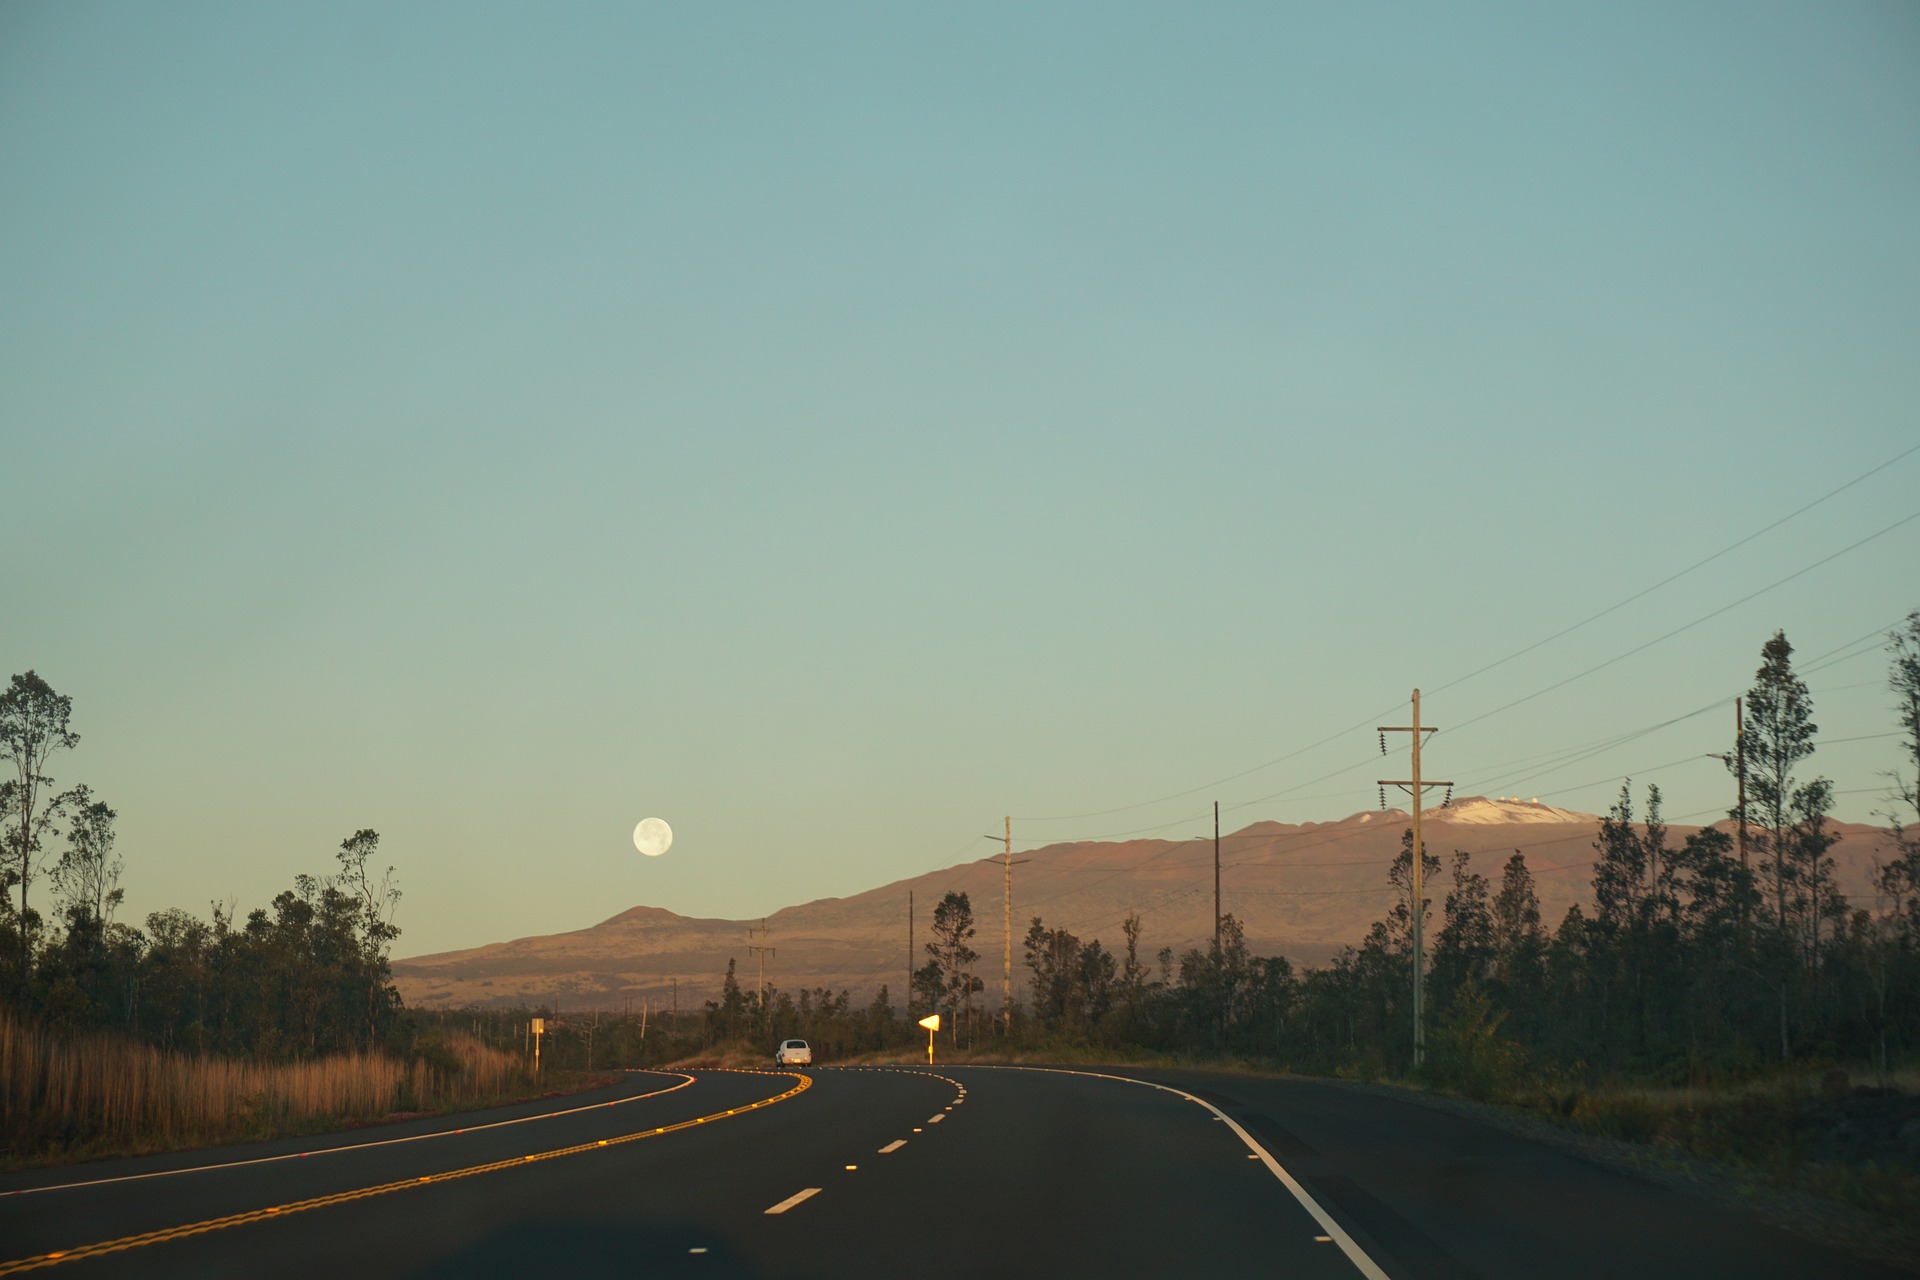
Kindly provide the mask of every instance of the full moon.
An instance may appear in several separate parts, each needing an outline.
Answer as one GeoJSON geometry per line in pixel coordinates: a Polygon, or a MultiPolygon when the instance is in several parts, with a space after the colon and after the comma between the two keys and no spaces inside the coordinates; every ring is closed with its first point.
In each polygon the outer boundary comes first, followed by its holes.
{"type": "Polygon", "coordinates": [[[659,857],[669,849],[673,838],[672,829],[666,821],[652,816],[638,823],[633,832],[633,842],[638,852],[649,857],[659,857]]]}

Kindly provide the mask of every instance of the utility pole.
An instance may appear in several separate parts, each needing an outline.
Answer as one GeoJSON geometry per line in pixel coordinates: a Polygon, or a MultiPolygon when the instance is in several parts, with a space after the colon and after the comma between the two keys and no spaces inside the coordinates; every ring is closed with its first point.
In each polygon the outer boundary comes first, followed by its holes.
{"type": "Polygon", "coordinates": [[[677,999],[677,975],[670,979],[671,983],[672,1011],[676,1018],[678,1010],[677,999]]]}
{"type": "MultiPolygon", "coordinates": [[[[749,951],[756,953],[759,959],[759,985],[758,996],[761,1016],[764,1023],[771,1024],[766,998],[765,968],[766,956],[770,954],[777,954],[777,948],[754,944],[750,942],[748,946],[749,951]]],[[[756,935],[764,937],[769,933],[764,917],[757,930],[750,926],[749,932],[750,938],[756,935]]]]}
{"type": "Polygon", "coordinates": [[[1003,1017],[1003,1035],[1011,1035],[1011,895],[1012,889],[1011,820],[1008,814],[1005,829],[1004,876],[1004,894],[1003,1017]]]}
{"type": "Polygon", "coordinates": [[[1412,889],[1411,915],[1414,1066],[1419,1067],[1424,1063],[1424,910],[1422,818],[1421,814],[1424,789],[1446,786],[1451,792],[1452,782],[1422,782],[1421,753],[1425,734],[1437,732],[1436,727],[1422,727],[1420,720],[1420,693],[1417,688],[1412,691],[1412,726],[1379,726],[1382,752],[1386,753],[1385,732],[1408,732],[1411,736],[1411,780],[1379,780],[1380,787],[1391,785],[1407,789],[1411,797],[1412,819],[1411,857],[1412,889]]]}
{"type": "Polygon", "coordinates": [[[907,984],[904,990],[903,1007],[910,1016],[912,1009],[912,983],[915,970],[914,941],[914,895],[910,888],[909,899],[907,941],[907,984]]]}
{"type": "Polygon", "coordinates": [[[1219,807],[1217,799],[1213,804],[1214,816],[1214,936],[1213,950],[1216,963],[1221,959],[1222,932],[1221,925],[1220,838],[1219,821],[1219,807]]]}

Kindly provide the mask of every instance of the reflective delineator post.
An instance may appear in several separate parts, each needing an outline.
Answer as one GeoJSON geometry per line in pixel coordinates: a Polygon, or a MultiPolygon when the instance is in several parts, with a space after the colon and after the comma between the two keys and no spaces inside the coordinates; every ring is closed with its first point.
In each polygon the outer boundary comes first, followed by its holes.
{"type": "Polygon", "coordinates": [[[928,1048],[928,1065],[934,1065],[934,1043],[935,1037],[940,1027],[940,1015],[936,1013],[920,1020],[917,1024],[928,1030],[929,1037],[928,1048]]]}

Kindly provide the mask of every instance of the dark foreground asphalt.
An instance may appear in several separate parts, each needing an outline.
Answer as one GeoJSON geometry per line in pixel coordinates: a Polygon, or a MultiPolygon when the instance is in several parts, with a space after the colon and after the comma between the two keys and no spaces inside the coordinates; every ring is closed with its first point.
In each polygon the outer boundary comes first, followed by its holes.
{"type": "Polygon", "coordinates": [[[1203,1100],[1096,1074],[962,1067],[739,1073],[679,1073],[637,1073],[613,1091],[342,1136],[0,1177],[0,1271],[61,1251],[44,1273],[57,1276],[349,1276],[1040,1277],[1532,1277],[1877,1277],[1897,1274],[1800,1241],[1757,1221],[1608,1171],[1465,1118],[1333,1085],[1188,1073],[1142,1073],[1203,1100]]]}

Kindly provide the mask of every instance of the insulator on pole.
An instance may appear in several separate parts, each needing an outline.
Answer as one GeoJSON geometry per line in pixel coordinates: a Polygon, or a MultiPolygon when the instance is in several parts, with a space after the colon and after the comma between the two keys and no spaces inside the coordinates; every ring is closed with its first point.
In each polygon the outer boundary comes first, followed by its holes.
{"type": "Polygon", "coordinates": [[[1380,808],[1384,811],[1387,807],[1385,797],[1384,786],[1379,787],[1379,796],[1380,808]]]}
{"type": "Polygon", "coordinates": [[[1453,787],[1448,785],[1442,807],[1445,808],[1450,806],[1453,787]]]}
{"type": "Polygon", "coordinates": [[[1381,752],[1383,756],[1387,754],[1387,748],[1386,741],[1383,730],[1379,734],[1381,752]]]}

